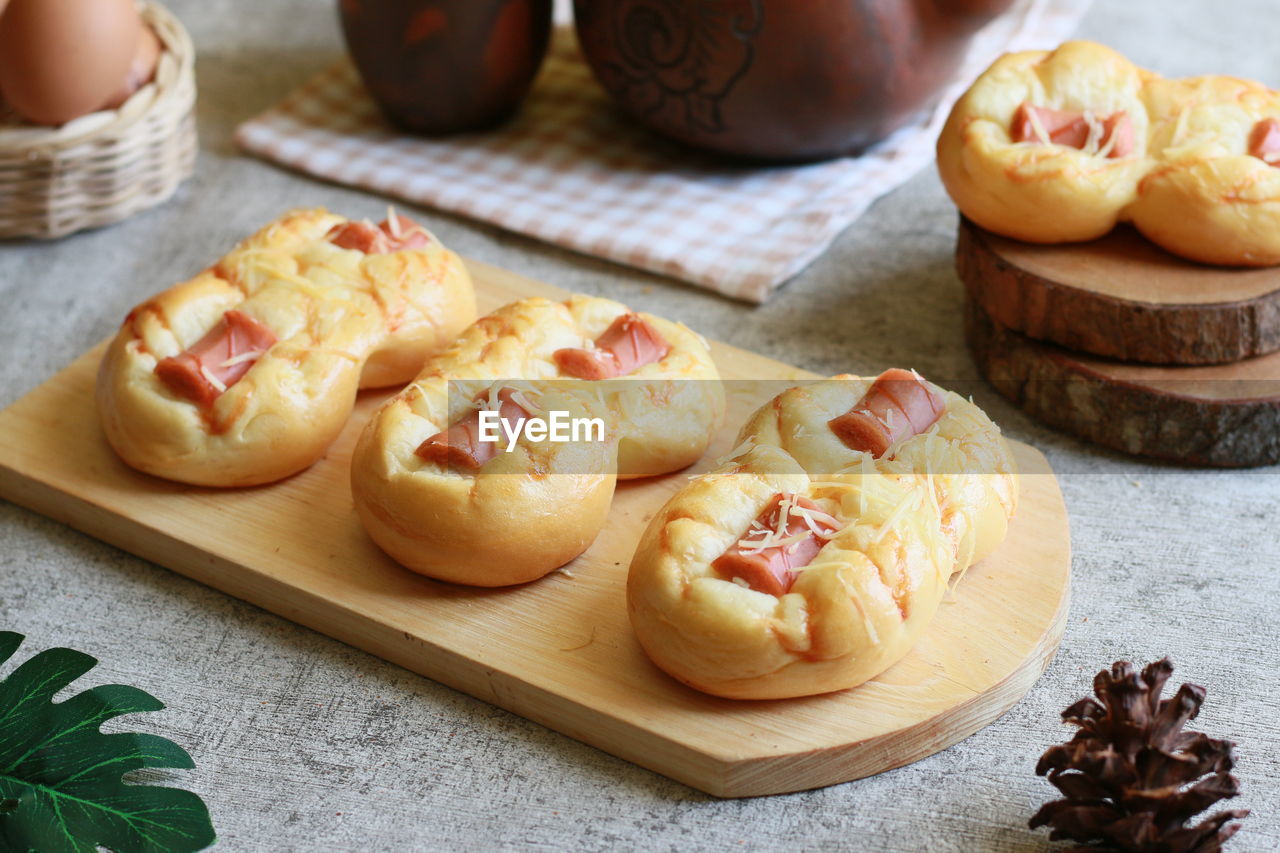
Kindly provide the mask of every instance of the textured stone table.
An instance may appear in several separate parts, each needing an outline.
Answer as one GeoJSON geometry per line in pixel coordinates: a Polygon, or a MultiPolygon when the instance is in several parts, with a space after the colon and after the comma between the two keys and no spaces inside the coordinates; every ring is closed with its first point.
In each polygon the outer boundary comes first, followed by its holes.
{"type": "MultiPolygon", "coordinates": [[[[224,849],[242,851],[514,847],[542,849],[764,849],[773,847],[881,851],[1036,851],[1050,847],[1025,821],[1053,789],[1032,773],[1039,752],[1069,734],[1057,713],[1085,692],[1094,671],[1120,657],[1142,662],[1170,654],[1183,677],[1210,689],[1200,728],[1239,742],[1240,805],[1256,811],[1230,850],[1280,849],[1280,616],[1280,469],[1243,472],[1196,471],[1146,464],[1078,443],[1033,423],[981,384],[975,397],[1011,435],[1043,449],[1060,472],[1074,531],[1074,603],[1062,651],[1027,698],[995,724],[940,755],[877,777],[813,792],[744,801],[718,801],[314,633],[9,504],[0,502],[0,627],[29,635],[29,649],[68,644],[103,660],[83,684],[117,681],[140,685],[168,703],[167,711],[133,718],[129,725],[169,736],[191,750],[198,768],[165,777],[199,792],[209,804],[224,849]]],[[[131,304],[216,258],[227,246],[289,206],[321,204],[354,216],[380,217],[385,200],[312,181],[237,154],[230,140],[235,124],[269,105],[332,59],[340,47],[333,0],[171,0],[198,46],[200,157],[197,174],[170,203],[118,226],[48,244],[0,244],[0,406],[11,403],[114,329],[131,304]]],[[[899,363],[948,380],[974,378],[960,330],[961,290],[950,265],[956,215],[934,174],[926,172],[880,203],[766,306],[757,309],[431,211],[419,215],[456,250],[575,290],[611,296],[683,320],[705,333],[820,372],[871,371],[899,363]]],[[[1099,0],[1080,35],[1110,42],[1139,63],[1174,75],[1224,71],[1280,83],[1280,28],[1269,0],[1099,0]]]]}

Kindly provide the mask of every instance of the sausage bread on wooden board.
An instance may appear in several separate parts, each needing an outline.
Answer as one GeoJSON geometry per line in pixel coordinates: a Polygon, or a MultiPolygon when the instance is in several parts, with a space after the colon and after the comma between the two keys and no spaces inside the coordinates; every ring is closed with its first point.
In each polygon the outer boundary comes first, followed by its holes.
{"type": "Polygon", "coordinates": [[[97,403],[107,440],[126,463],[150,474],[201,486],[238,487],[272,482],[302,470],[319,458],[345,425],[359,388],[398,384],[413,377],[430,354],[449,344],[476,316],[471,280],[460,259],[420,226],[394,215],[377,227],[316,209],[290,212],[242,242],[212,267],[148,300],[131,311],[106,353],[98,374],[97,403]]]}
{"type": "Polygon", "coordinates": [[[370,536],[390,556],[413,571],[442,580],[478,586],[503,586],[532,581],[572,560],[589,546],[605,523],[617,477],[655,476],[684,468],[702,456],[724,414],[724,392],[706,342],[686,327],[605,299],[577,296],[561,303],[535,297],[512,303],[477,321],[446,351],[430,359],[417,379],[377,411],[362,433],[352,457],[351,482],[356,509],[370,536]],[[508,448],[478,441],[479,417],[486,410],[509,423],[559,410],[569,417],[598,418],[606,425],[602,438],[569,442],[531,441],[526,434],[508,448]]]}
{"type": "Polygon", "coordinates": [[[993,232],[1033,243],[1083,242],[1103,236],[1119,222],[1132,222],[1145,236],[1172,253],[1200,262],[1238,266],[1269,266],[1280,261],[1280,94],[1257,83],[1219,75],[1172,80],[1138,67],[1113,50],[1092,42],[1072,41],[1054,50],[1010,53],[997,60],[957,102],[938,140],[938,169],[952,199],[967,217],[993,232]]]}
{"type": "Polygon", "coordinates": [[[689,482],[656,514],[642,536],[628,574],[628,611],[641,645],[659,668],[694,688],[727,698],[768,699],[810,695],[853,687],[879,674],[908,652],[933,618],[953,576],[989,554],[1003,540],[1017,504],[1016,465],[998,429],[978,407],[955,393],[943,391],[907,371],[892,370],[873,381],[846,375],[785,391],[757,411],[743,428],[734,454],[718,468],[689,482]]]}

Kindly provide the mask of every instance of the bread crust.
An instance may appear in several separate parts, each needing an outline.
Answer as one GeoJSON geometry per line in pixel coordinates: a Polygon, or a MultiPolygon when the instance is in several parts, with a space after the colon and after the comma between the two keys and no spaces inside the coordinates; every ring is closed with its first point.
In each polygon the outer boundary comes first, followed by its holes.
{"type": "Polygon", "coordinates": [[[1126,207],[1136,198],[1138,184],[1145,170],[1146,112],[1141,95],[1148,74],[1111,49],[1088,42],[1068,42],[1053,52],[1030,51],[1008,54],[997,60],[956,103],[939,138],[937,150],[939,171],[948,192],[964,214],[986,229],[1027,241],[1051,243],[1083,241],[1100,237],[1115,227],[1126,207]],[[1017,109],[1025,102],[1060,110],[1093,110],[1103,115],[1126,110],[1133,118],[1137,149],[1132,157],[1120,159],[1100,158],[1066,146],[1011,142],[1011,129],[1017,109]]]}
{"type": "Polygon", "coordinates": [[[437,579],[478,586],[505,586],[535,580],[584,552],[605,523],[618,476],[653,476],[686,467],[702,455],[724,413],[724,391],[704,340],[685,326],[642,313],[672,347],[660,361],[641,367],[625,379],[588,382],[563,375],[553,356],[558,349],[586,347],[628,308],[611,300],[578,296],[561,303],[538,298],[516,301],[475,322],[448,350],[430,359],[416,380],[377,411],[361,435],[352,458],[351,483],[356,510],[374,542],[405,567],[437,579]],[[527,392],[543,409],[565,411],[572,417],[599,417],[610,427],[605,441],[519,443],[512,453],[501,453],[474,472],[458,471],[415,455],[419,444],[456,421],[469,409],[473,392],[483,394],[498,382],[527,392]]]}
{"type": "Polygon", "coordinates": [[[1210,76],[1177,80],[1152,80],[1143,94],[1153,117],[1151,145],[1153,164],[1141,181],[1138,195],[1126,214],[1144,235],[1168,251],[1203,263],[1239,266],[1267,266],[1280,263],[1280,169],[1249,153],[1247,147],[1253,127],[1262,120],[1280,117],[1280,95],[1258,83],[1225,76],[1210,76]]]}
{"type": "Polygon", "coordinates": [[[269,483],[303,470],[321,456],[349,418],[357,389],[407,381],[428,355],[445,345],[476,316],[471,280],[460,259],[433,239],[425,248],[375,255],[339,248],[324,237],[346,219],[319,209],[290,212],[249,237],[210,268],[135,307],[107,349],[97,378],[97,403],[107,441],[127,464],[150,474],[195,485],[235,487],[269,483]],[[277,340],[236,383],[220,394],[207,410],[174,394],[155,374],[157,362],[192,347],[232,307],[251,315],[272,330],[277,340]]]}
{"type": "Polygon", "coordinates": [[[1280,95],[1260,84],[1223,75],[1171,80],[1136,66],[1115,51],[1093,42],[1071,41],[1054,50],[1007,54],[996,61],[956,103],[937,142],[938,172],[962,214],[988,230],[1028,242],[1055,243],[1087,241],[1104,235],[1120,222],[1132,222],[1144,235],[1170,252],[1199,262],[1236,266],[1264,266],[1280,263],[1280,169],[1247,152],[1250,135],[1257,122],[1280,117],[1280,95]],[[1132,121],[1134,148],[1127,156],[1112,157],[1063,145],[1012,141],[1013,118],[1023,103],[1056,110],[1087,111],[1098,117],[1122,112],[1132,121]]]}
{"type": "Polygon", "coordinates": [[[715,470],[690,482],[657,513],[640,539],[628,576],[628,611],[641,646],[661,669],[698,690],[733,699],[772,699],[817,694],[856,686],[881,672],[909,651],[932,619],[952,577],[989,554],[1003,540],[1017,503],[1016,468],[998,428],[973,403],[946,391],[947,411],[930,430],[900,443],[881,459],[847,448],[825,424],[861,400],[871,381],[840,375],[831,381],[790,389],[759,409],[741,430],[737,454],[715,470]],[[844,524],[783,596],[772,596],[719,576],[710,564],[739,539],[772,495],[794,492],[817,502],[844,524]]]}

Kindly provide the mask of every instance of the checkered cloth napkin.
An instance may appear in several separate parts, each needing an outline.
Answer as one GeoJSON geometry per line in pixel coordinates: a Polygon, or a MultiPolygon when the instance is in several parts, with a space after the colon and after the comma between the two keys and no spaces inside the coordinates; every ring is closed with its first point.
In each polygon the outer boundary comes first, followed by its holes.
{"type": "Polygon", "coordinates": [[[775,287],[804,268],[879,197],[900,185],[933,160],[933,145],[951,104],[975,76],[1003,51],[1054,46],[1071,34],[1090,0],[1020,0],[1013,11],[990,25],[975,40],[963,70],[935,108],[861,156],[808,165],[764,168],[725,164],[656,139],[613,109],[582,60],[571,32],[561,27],[537,84],[517,117],[495,130],[432,140],[400,134],[384,120],[347,59],[329,68],[279,104],[238,127],[237,142],[251,152],[315,176],[459,213],[575,250],[681,279],[736,298],[762,303],[775,287]]]}

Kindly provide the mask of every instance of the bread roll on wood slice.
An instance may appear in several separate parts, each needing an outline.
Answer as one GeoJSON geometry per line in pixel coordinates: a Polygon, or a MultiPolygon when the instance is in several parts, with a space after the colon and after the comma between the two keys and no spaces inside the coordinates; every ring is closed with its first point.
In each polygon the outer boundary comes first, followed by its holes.
{"type": "Polygon", "coordinates": [[[1141,91],[1150,75],[1113,50],[1092,42],[1068,42],[1054,51],[1028,51],[1004,55],[985,71],[954,107],[936,146],[940,175],[950,195],[964,214],[988,230],[1031,242],[1073,242],[1098,238],[1112,229],[1135,198],[1146,167],[1147,114],[1141,91]]]}
{"type": "Polygon", "coordinates": [[[995,62],[957,102],[939,138],[937,149],[940,177],[962,213],[989,231],[1033,243],[1083,242],[1103,236],[1119,222],[1130,221],[1148,238],[1172,253],[1200,262],[1234,266],[1266,266],[1280,263],[1280,94],[1258,83],[1220,75],[1171,80],[1137,67],[1113,50],[1092,42],[1072,41],[1051,52],[1031,51],[1005,55],[995,62]]]}
{"type": "Polygon", "coordinates": [[[1237,266],[1268,266],[1280,263],[1280,137],[1280,94],[1255,82],[1224,76],[1210,76],[1180,80],[1152,80],[1143,92],[1152,120],[1149,148],[1155,163],[1140,182],[1139,194],[1126,214],[1145,236],[1168,251],[1204,263],[1237,266]]]}
{"type": "Polygon", "coordinates": [[[421,226],[393,213],[381,225],[351,221],[320,209],[289,212],[241,243],[209,269],[133,308],[106,352],[98,374],[97,403],[108,442],[126,463],[149,474],[201,486],[238,487],[272,482],[298,472],[316,461],[340,432],[352,410],[358,388],[399,384],[413,377],[429,355],[448,345],[476,316],[471,280],[461,260],[421,226]]]}
{"type": "Polygon", "coordinates": [[[912,648],[935,614],[952,578],[989,554],[1003,539],[1018,502],[1015,463],[997,427],[970,401],[929,384],[912,372],[894,369],[872,381],[846,375],[786,391],[758,410],[741,431],[737,448],[722,465],[684,486],[653,518],[638,544],[628,577],[628,610],[637,636],[652,661],[675,678],[703,692],[737,699],[773,699],[816,694],[853,687],[883,672],[912,648]]]}
{"type": "Polygon", "coordinates": [[[417,379],[375,413],[356,444],[350,476],[355,507],[370,536],[390,556],[412,570],[437,579],[476,586],[503,586],[533,581],[583,553],[604,525],[618,477],[653,476],[684,468],[702,456],[724,414],[724,390],[704,339],[684,326],[601,298],[578,296],[559,303],[536,297],[514,302],[475,322],[449,350],[430,359],[417,379]],[[600,427],[559,441],[520,431],[531,420],[547,421],[559,411],[566,422],[599,420],[600,427]]]}

